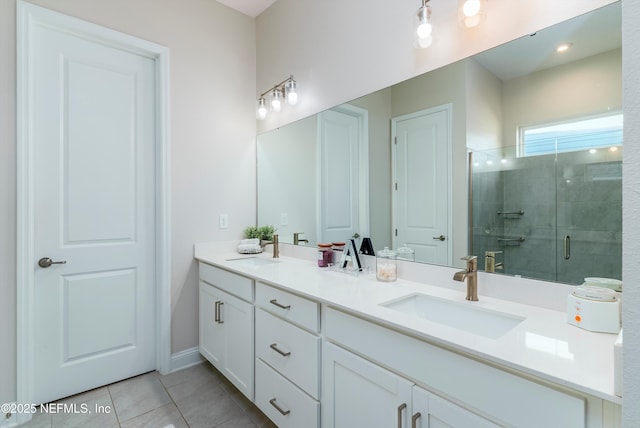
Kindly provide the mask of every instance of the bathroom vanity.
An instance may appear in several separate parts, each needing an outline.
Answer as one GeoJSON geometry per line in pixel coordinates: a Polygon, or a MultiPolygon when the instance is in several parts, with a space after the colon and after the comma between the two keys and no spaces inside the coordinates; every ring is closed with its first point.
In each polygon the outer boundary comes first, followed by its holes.
{"type": "Polygon", "coordinates": [[[613,352],[616,335],[591,333],[567,324],[565,313],[483,295],[483,282],[479,280],[479,302],[466,302],[463,287],[452,279],[453,269],[448,283],[429,273],[434,266],[423,265],[424,283],[400,279],[391,283],[377,282],[373,271],[356,276],[318,267],[313,259],[284,256],[274,260],[269,253],[245,258],[220,246],[197,243],[195,251],[200,277],[200,352],[267,415],[278,427],[427,427],[439,422],[455,427],[620,427],[621,399],[614,394],[613,352]]]}

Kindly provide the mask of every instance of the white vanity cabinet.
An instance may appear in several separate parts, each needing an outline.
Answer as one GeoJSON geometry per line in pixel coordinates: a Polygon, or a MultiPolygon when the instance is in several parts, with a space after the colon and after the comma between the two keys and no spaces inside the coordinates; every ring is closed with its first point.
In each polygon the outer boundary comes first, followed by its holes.
{"type": "Polygon", "coordinates": [[[199,352],[235,385],[244,395],[253,401],[254,395],[254,308],[251,302],[253,294],[253,280],[200,262],[199,303],[199,352]]]}
{"type": "Polygon", "coordinates": [[[325,343],[323,352],[324,372],[323,421],[323,427],[329,428],[366,427],[429,428],[440,427],[463,428],[497,428],[498,426],[456,405],[421,388],[410,381],[330,343],[325,343]]]}
{"type": "MultiPolygon", "coordinates": [[[[396,393],[399,398],[383,410],[384,399],[380,398],[380,404],[365,406],[384,413],[385,418],[391,417],[404,402],[413,413],[402,418],[411,417],[420,407],[416,401],[415,410],[410,405],[414,394],[408,392],[400,393],[401,389],[410,390],[416,383],[437,394],[425,392],[428,396],[426,412],[430,418],[450,419],[449,426],[467,426],[464,418],[475,418],[477,426],[491,426],[492,421],[500,425],[536,428],[545,427],[579,428],[602,426],[602,418],[587,425],[587,397],[541,384],[480,362],[331,308],[326,308],[324,328],[326,340],[337,344],[326,343],[323,347],[323,427],[342,426],[342,421],[353,422],[349,417],[361,417],[361,409],[349,410],[363,397],[383,397],[386,392],[390,398],[396,393]],[[358,375],[365,379],[376,379],[376,382],[362,383],[368,388],[365,393],[357,387],[358,375]],[[459,406],[439,397],[452,397],[459,406]],[[383,371],[382,366],[388,367],[399,375],[383,371]],[[342,391],[345,397],[332,397],[337,391],[342,391]],[[351,354],[360,354],[363,358],[351,354]]],[[[599,400],[594,400],[593,408],[597,409],[599,400]]],[[[411,426],[402,421],[400,426],[411,426]]],[[[397,426],[387,424],[370,426],[397,426]]],[[[603,403],[599,399],[600,410],[603,403]]]]}
{"type": "Polygon", "coordinates": [[[255,351],[256,361],[255,404],[280,428],[318,427],[320,418],[320,366],[321,340],[318,336],[319,328],[319,304],[312,301],[259,282],[256,285],[256,324],[255,351]]]}

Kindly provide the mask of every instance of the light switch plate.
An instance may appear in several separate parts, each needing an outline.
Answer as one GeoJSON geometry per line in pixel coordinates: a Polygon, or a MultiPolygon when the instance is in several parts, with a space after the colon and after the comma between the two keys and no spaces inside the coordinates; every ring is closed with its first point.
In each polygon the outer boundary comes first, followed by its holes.
{"type": "Polygon", "coordinates": [[[283,226],[287,226],[288,224],[288,214],[286,213],[281,213],[281,220],[280,225],[283,226]]]}
{"type": "Polygon", "coordinates": [[[219,217],[219,229],[227,229],[228,227],[229,221],[228,214],[220,214],[219,217]]]}

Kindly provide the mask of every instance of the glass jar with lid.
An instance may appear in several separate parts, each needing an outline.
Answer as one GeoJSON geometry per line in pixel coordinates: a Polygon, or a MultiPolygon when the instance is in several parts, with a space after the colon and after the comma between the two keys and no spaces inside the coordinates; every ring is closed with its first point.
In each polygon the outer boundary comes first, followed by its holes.
{"type": "Polygon", "coordinates": [[[331,262],[332,264],[332,244],[328,243],[329,244],[324,244],[320,243],[318,246],[317,263],[319,267],[328,267],[331,262]]]}
{"type": "Polygon", "coordinates": [[[397,255],[397,259],[399,259],[411,261],[415,261],[415,251],[405,243],[404,245],[396,250],[397,255]]]}
{"type": "Polygon", "coordinates": [[[396,252],[392,250],[385,246],[384,249],[377,252],[376,257],[376,278],[380,281],[390,282],[397,280],[397,256],[396,252]]]}

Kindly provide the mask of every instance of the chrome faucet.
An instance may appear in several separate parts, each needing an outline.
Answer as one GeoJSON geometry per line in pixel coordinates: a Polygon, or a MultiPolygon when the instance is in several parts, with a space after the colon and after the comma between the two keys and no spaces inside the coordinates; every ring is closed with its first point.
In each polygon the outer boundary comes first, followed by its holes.
{"type": "Polygon", "coordinates": [[[467,291],[466,300],[473,301],[478,301],[477,286],[477,256],[467,256],[460,259],[466,261],[466,270],[460,271],[455,273],[453,278],[454,280],[464,282],[466,279],[467,291]]]}
{"type": "Polygon", "coordinates": [[[302,235],[305,233],[303,232],[295,232],[293,235],[293,244],[295,245],[299,245],[300,242],[308,243],[309,241],[306,239],[300,239],[300,235],[302,235]]]}
{"type": "Polygon", "coordinates": [[[279,258],[279,238],[278,234],[274,234],[272,239],[273,249],[273,258],[279,258]]]}

